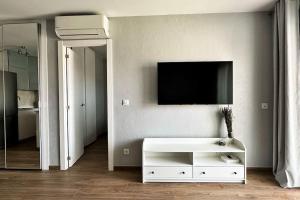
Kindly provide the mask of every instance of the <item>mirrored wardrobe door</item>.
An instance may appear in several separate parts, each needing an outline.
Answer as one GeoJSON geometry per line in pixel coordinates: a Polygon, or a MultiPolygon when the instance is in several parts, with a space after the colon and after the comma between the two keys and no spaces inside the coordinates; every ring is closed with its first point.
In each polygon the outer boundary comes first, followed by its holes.
{"type": "Polygon", "coordinates": [[[4,103],[3,84],[3,75],[4,68],[3,70],[4,57],[5,51],[3,47],[2,36],[2,28],[4,27],[0,26],[0,168],[5,168],[5,140],[4,121],[4,103]]]}
{"type": "Polygon", "coordinates": [[[9,24],[3,25],[3,45],[7,52],[7,63],[4,67],[4,80],[5,86],[4,90],[5,108],[4,112],[5,112],[6,146],[6,168],[31,169],[40,169],[40,143],[39,130],[39,114],[38,103],[39,99],[38,82],[38,25],[35,23],[28,23],[26,24],[9,24]]]}

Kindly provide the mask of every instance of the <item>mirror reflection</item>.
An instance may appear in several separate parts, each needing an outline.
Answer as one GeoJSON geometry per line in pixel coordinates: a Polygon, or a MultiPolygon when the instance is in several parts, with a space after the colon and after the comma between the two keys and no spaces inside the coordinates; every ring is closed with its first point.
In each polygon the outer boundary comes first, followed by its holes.
{"type": "MultiPolygon", "coordinates": [[[[5,139],[4,122],[4,102],[3,83],[3,72],[0,76],[0,168],[5,168],[5,139]]],[[[3,27],[1,25],[0,28],[0,70],[2,73],[3,69],[3,50],[2,35],[2,31],[3,27]]]]}
{"type": "MultiPolygon", "coordinates": [[[[39,103],[38,78],[38,27],[36,23],[31,23],[29,24],[11,24],[3,25],[3,40],[2,61],[3,67],[0,76],[4,76],[4,98],[5,102],[4,117],[5,122],[6,160],[6,168],[19,168],[23,169],[30,168],[40,168],[40,156],[39,149],[40,145],[39,132],[39,116],[38,101],[39,103]]],[[[3,110],[3,104],[1,108],[3,110]]]]}

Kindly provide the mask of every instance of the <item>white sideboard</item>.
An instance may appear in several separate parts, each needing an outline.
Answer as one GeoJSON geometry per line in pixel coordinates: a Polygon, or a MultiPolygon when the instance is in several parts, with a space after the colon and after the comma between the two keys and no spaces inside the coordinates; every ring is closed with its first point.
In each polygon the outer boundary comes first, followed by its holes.
{"type": "Polygon", "coordinates": [[[145,138],[143,142],[143,168],[143,182],[223,182],[229,182],[246,183],[246,148],[238,139],[210,138],[145,138]],[[229,154],[238,157],[240,161],[239,163],[227,163],[221,160],[220,155],[224,154],[229,154]],[[226,140],[226,145],[222,146],[217,143],[221,140],[226,140]]]}

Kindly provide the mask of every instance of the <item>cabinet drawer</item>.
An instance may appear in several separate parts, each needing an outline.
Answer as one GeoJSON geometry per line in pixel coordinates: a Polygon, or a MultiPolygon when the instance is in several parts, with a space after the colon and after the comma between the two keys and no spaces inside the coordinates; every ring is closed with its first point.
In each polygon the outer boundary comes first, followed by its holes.
{"type": "Polygon", "coordinates": [[[244,179],[244,167],[194,167],[194,171],[193,172],[194,178],[204,178],[223,179],[221,178],[228,179],[244,179]]]}
{"type": "Polygon", "coordinates": [[[149,179],[154,178],[152,179],[167,178],[192,178],[192,167],[144,167],[143,173],[144,177],[149,179]]]}

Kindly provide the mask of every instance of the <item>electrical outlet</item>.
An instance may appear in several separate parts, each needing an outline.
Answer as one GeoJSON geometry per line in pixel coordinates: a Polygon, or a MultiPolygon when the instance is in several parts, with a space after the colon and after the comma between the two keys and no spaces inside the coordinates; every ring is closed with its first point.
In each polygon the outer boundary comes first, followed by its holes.
{"type": "Polygon", "coordinates": [[[123,155],[129,155],[130,153],[130,152],[129,148],[124,148],[123,151],[123,155]]]}
{"type": "Polygon", "coordinates": [[[269,105],[267,104],[269,103],[261,103],[261,109],[266,110],[267,110],[269,105]]]}

